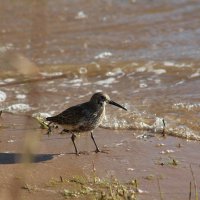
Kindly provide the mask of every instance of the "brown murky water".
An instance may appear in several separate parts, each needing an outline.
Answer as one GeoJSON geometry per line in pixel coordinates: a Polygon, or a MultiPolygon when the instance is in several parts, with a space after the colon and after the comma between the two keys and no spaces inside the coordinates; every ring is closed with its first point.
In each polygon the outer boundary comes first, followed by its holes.
{"type": "MultiPolygon", "coordinates": [[[[155,147],[159,136],[163,129],[163,118],[165,122],[165,135],[177,136],[181,138],[170,137],[164,141],[166,148],[174,148],[179,143],[184,143],[184,147],[176,152],[188,164],[185,170],[187,182],[178,181],[179,189],[173,193],[177,199],[183,199],[186,194],[180,194],[180,187],[190,186],[189,163],[193,163],[198,166],[198,155],[200,135],[199,121],[200,101],[200,94],[198,89],[200,84],[200,68],[199,64],[200,44],[199,12],[200,4],[198,0],[173,0],[164,2],[156,0],[126,1],[94,1],[90,0],[64,1],[30,1],[8,1],[0,2],[0,101],[0,107],[4,112],[0,120],[1,150],[2,154],[1,163],[1,174],[7,165],[10,176],[6,176],[2,181],[9,189],[10,178],[16,175],[11,174],[13,169],[20,170],[20,163],[14,165],[16,154],[24,151],[24,138],[35,133],[36,141],[41,137],[41,142],[32,147],[42,154],[34,165],[33,176],[36,169],[39,169],[38,178],[47,166],[52,166],[51,176],[47,173],[39,182],[33,177],[32,181],[40,184],[54,176],[58,176],[58,172],[54,172],[61,164],[60,170],[67,165],[67,169],[73,174],[87,174],[89,170],[84,170],[96,158],[100,176],[106,176],[110,170],[119,178],[124,181],[130,178],[130,174],[125,170],[130,168],[127,163],[134,163],[134,175],[140,178],[145,175],[138,166],[152,167],[152,172],[165,173],[166,177],[170,176],[179,177],[180,173],[170,167],[164,172],[153,160],[160,156],[160,149],[155,147]],[[55,114],[72,105],[88,100],[95,91],[103,91],[109,94],[112,99],[129,108],[127,113],[107,105],[107,114],[101,128],[95,134],[102,146],[106,144],[111,152],[107,155],[90,155],[87,161],[77,158],[72,155],[57,158],[55,154],[68,153],[72,152],[70,140],[65,140],[62,136],[54,135],[52,139],[40,136],[46,132],[41,130],[33,117],[40,115],[44,116],[55,114]],[[116,161],[115,167],[111,170],[109,159],[116,161]],[[133,150],[127,150],[126,141],[133,150]],[[153,134],[155,137],[149,139],[149,134],[153,134]],[[186,142],[190,138],[195,142],[186,142]],[[143,153],[143,147],[148,149],[143,153]],[[71,158],[74,163],[70,162],[71,158]],[[83,162],[83,166],[79,165],[83,162]]],[[[152,197],[158,198],[159,194],[153,187],[156,183],[151,184],[147,183],[142,184],[152,197]]],[[[164,178],[167,195],[175,186],[172,179],[164,178]]],[[[89,138],[83,136],[80,141],[82,150],[90,149],[89,138]]],[[[148,195],[141,195],[141,199],[148,199],[148,195]]],[[[181,165],[181,169],[185,167],[181,165]]]]}

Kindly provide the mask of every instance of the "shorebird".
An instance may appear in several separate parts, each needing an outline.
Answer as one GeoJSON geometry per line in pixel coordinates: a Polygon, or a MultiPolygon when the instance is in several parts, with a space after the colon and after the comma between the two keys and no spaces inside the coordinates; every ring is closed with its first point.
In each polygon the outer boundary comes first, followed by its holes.
{"type": "Polygon", "coordinates": [[[75,149],[75,153],[79,156],[79,153],[76,146],[75,141],[76,136],[75,133],[89,132],[91,133],[91,137],[93,141],[96,148],[95,153],[101,152],[100,151],[93,136],[93,130],[99,126],[102,122],[103,119],[105,115],[105,105],[107,104],[111,104],[116,106],[125,110],[127,110],[126,108],[111,100],[109,96],[107,94],[100,92],[94,94],[93,95],[89,101],[75,106],[73,106],[65,110],[56,116],[48,117],[45,119],[50,122],[49,124],[49,128],[48,133],[52,132],[51,131],[51,127],[50,124],[53,123],[59,125],[61,125],[63,128],[62,132],[70,133],[72,134],[71,139],[73,143],[75,149]]]}

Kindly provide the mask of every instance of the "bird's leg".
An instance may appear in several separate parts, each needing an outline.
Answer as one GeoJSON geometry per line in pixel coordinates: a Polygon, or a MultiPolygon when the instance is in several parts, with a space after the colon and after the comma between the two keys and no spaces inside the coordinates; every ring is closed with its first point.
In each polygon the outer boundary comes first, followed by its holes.
{"type": "Polygon", "coordinates": [[[53,123],[51,122],[50,123],[49,121],[47,134],[49,137],[52,131],[51,128],[53,127],[49,126],[53,123]]]}
{"type": "Polygon", "coordinates": [[[166,126],[164,118],[162,119],[163,125],[163,127],[162,134],[164,138],[166,135],[165,130],[165,126],[166,126]]]}
{"type": "Polygon", "coordinates": [[[94,143],[96,148],[95,152],[97,153],[100,152],[100,151],[97,145],[93,136],[93,132],[91,130],[91,137],[94,143]]]}
{"type": "Polygon", "coordinates": [[[75,149],[76,155],[79,155],[75,142],[75,140],[76,136],[73,132],[71,138],[75,149]]]}

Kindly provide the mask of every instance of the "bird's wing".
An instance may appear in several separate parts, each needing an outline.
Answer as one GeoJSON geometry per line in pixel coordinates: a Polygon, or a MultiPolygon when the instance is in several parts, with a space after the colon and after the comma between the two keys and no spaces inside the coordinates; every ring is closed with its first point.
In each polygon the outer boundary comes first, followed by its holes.
{"type": "Polygon", "coordinates": [[[88,113],[87,108],[88,105],[80,104],[81,105],[74,106],[67,109],[61,113],[55,116],[48,118],[48,120],[59,124],[62,125],[62,124],[71,125],[76,125],[83,122],[83,120],[87,118],[88,113]]]}

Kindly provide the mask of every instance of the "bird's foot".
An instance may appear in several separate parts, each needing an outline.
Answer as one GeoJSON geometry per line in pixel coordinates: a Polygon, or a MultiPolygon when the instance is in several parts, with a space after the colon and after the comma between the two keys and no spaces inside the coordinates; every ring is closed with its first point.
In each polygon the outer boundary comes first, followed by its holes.
{"type": "Polygon", "coordinates": [[[102,151],[100,150],[97,148],[96,147],[95,153],[98,153],[102,151]]]}
{"type": "Polygon", "coordinates": [[[80,156],[80,152],[75,152],[76,156],[80,156]]]}
{"type": "Polygon", "coordinates": [[[96,148],[95,153],[107,153],[108,155],[108,150],[101,150],[97,149],[96,148]]]}
{"type": "Polygon", "coordinates": [[[48,137],[52,134],[52,133],[51,129],[50,131],[49,129],[47,133],[48,137]]]}

